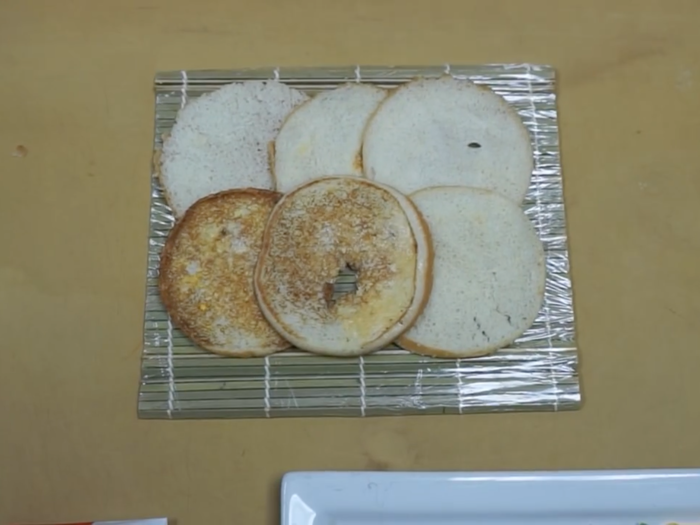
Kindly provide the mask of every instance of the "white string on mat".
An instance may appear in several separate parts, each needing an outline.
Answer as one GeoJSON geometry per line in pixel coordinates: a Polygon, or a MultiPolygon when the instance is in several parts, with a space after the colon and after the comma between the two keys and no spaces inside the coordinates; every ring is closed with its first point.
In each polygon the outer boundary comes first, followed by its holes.
{"type": "Polygon", "coordinates": [[[463,385],[462,378],[462,370],[461,366],[462,362],[461,359],[457,359],[456,363],[457,367],[457,371],[458,391],[459,414],[463,414],[463,393],[462,389],[463,385]]]}
{"type": "Polygon", "coordinates": [[[188,85],[188,76],[186,70],[181,70],[181,100],[180,109],[184,108],[187,102],[188,97],[187,93],[188,85]]]}
{"type": "Polygon", "coordinates": [[[362,80],[361,75],[361,70],[360,65],[356,65],[354,72],[355,74],[355,82],[359,83],[362,80]]]}
{"type": "Polygon", "coordinates": [[[264,405],[265,415],[268,419],[270,416],[271,407],[270,396],[270,378],[271,374],[270,367],[269,356],[264,357],[264,386],[265,390],[264,395],[264,405]]]}
{"type": "Polygon", "coordinates": [[[364,357],[360,355],[359,359],[360,377],[360,392],[361,396],[360,403],[361,416],[364,417],[366,412],[366,385],[365,378],[364,357]]]}
{"type": "MultiPolygon", "coordinates": [[[[539,174],[540,154],[540,132],[534,93],[532,84],[533,72],[531,64],[525,64],[528,82],[529,99],[531,114],[531,121],[535,145],[534,148],[534,164],[535,172],[539,174]]],[[[553,364],[556,355],[552,352],[551,315],[548,294],[545,292],[543,308],[545,316],[545,325],[548,344],[550,350],[549,354],[550,368],[550,378],[553,389],[555,393],[554,407],[554,411],[558,411],[559,405],[559,397],[553,364]]],[[[536,185],[535,197],[538,210],[537,217],[537,223],[540,234],[544,227],[542,208],[542,195],[541,186],[538,182],[536,185]]],[[[546,259],[550,259],[549,258],[547,252],[546,259]]]]}
{"type": "Polygon", "coordinates": [[[168,381],[168,391],[167,414],[168,418],[172,420],[172,414],[174,410],[175,387],[173,357],[173,327],[170,315],[167,314],[167,370],[166,370],[168,381]]]}

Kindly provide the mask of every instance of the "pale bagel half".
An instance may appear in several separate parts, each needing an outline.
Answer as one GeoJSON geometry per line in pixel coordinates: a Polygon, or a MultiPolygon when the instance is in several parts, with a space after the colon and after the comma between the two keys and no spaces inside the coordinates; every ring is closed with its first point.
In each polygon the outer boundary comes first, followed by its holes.
{"type": "Polygon", "coordinates": [[[308,98],[304,93],[275,81],[250,81],[230,84],[191,101],[179,113],[169,136],[164,143],[160,163],[159,175],[166,197],[176,216],[182,216],[187,208],[201,197],[224,190],[249,187],[265,189],[273,189],[273,183],[268,155],[268,145],[275,137],[283,121],[292,110],[308,98]]]}
{"type": "Polygon", "coordinates": [[[485,355],[509,344],[532,325],[541,307],[545,283],[545,259],[542,244],[528,218],[514,202],[491,191],[464,187],[434,187],[415,192],[411,197],[430,227],[435,253],[432,295],[416,323],[397,340],[404,349],[422,354],[439,357],[471,357],[485,355]]]}
{"type": "Polygon", "coordinates": [[[420,214],[410,200],[392,188],[356,177],[327,177],[308,182],[286,194],[279,202],[270,216],[255,274],[255,290],[262,313],[280,334],[299,348],[320,354],[339,356],[361,355],[389,344],[415,321],[428,300],[432,278],[432,246],[428,229],[420,214]],[[356,271],[357,291],[333,297],[334,281],[345,267],[356,271]]]}
{"type": "Polygon", "coordinates": [[[493,190],[517,202],[521,202],[528,188],[533,168],[533,153],[529,134],[515,110],[501,97],[486,87],[446,76],[439,78],[414,80],[401,86],[382,102],[366,128],[363,145],[363,164],[365,175],[372,180],[391,185],[406,194],[428,187],[444,185],[462,185],[493,190]]]}
{"type": "Polygon", "coordinates": [[[284,122],[274,144],[274,175],[277,191],[286,192],[303,183],[322,176],[344,175],[363,176],[362,168],[361,149],[363,132],[370,117],[387,94],[384,89],[364,84],[354,83],[341,86],[333,90],[320,93],[294,110],[284,122]]]}
{"type": "Polygon", "coordinates": [[[289,343],[276,333],[263,316],[258,307],[253,290],[253,275],[267,220],[280,195],[267,190],[245,189],[221,192],[201,199],[191,206],[170,233],[161,255],[159,281],[161,298],[175,325],[199,346],[215,353],[239,357],[262,356],[290,347],[289,343]]]}

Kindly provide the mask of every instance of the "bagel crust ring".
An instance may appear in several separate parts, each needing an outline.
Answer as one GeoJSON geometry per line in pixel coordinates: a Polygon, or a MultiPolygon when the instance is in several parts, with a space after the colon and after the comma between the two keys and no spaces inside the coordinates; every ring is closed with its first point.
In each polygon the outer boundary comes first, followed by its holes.
{"type": "Polygon", "coordinates": [[[285,195],[274,208],[267,225],[255,274],[255,291],[262,312],[275,329],[298,348],[325,355],[348,356],[365,354],[391,343],[414,322],[427,302],[431,289],[433,254],[429,230],[418,210],[407,197],[390,187],[357,177],[325,177],[305,183],[285,195]],[[356,274],[356,291],[333,297],[334,283],[340,272],[348,268],[356,274]]]}

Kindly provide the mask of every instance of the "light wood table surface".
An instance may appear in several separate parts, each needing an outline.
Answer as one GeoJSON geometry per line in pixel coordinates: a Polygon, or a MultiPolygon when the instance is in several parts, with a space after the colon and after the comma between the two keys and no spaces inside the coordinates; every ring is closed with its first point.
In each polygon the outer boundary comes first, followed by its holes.
{"type": "Polygon", "coordinates": [[[401,0],[186,1],[180,0],[4,0],[0,5],[0,433],[0,523],[106,519],[167,515],[182,525],[225,523],[277,523],[279,478],[285,471],[305,469],[535,469],[700,466],[700,65],[700,3],[696,0],[401,0]],[[551,63],[558,68],[563,163],[584,389],[584,409],[573,413],[389,418],[196,421],[139,421],[136,416],[145,275],[150,163],[154,104],[152,81],[156,70],[282,65],[417,64],[516,62],[551,63]]]}

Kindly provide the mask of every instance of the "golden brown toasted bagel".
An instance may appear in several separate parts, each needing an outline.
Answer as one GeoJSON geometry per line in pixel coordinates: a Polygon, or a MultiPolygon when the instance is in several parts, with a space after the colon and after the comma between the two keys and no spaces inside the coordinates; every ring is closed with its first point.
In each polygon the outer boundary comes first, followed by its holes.
{"type": "Polygon", "coordinates": [[[414,322],[427,301],[431,280],[432,252],[430,236],[420,214],[407,197],[389,187],[356,177],[326,177],[303,184],[283,197],[272,212],[266,229],[255,276],[255,291],[262,312],[279,333],[298,347],[316,353],[341,356],[360,355],[382,347],[391,342],[414,322]],[[331,293],[338,275],[348,271],[356,273],[356,291],[339,295],[331,293]]]}
{"type": "Polygon", "coordinates": [[[280,195],[272,191],[256,189],[241,189],[220,192],[201,199],[191,206],[170,233],[161,255],[159,287],[162,299],[175,324],[198,345],[213,352],[242,357],[266,355],[290,346],[268,323],[259,310],[253,291],[253,274],[267,220],[280,195]]]}

